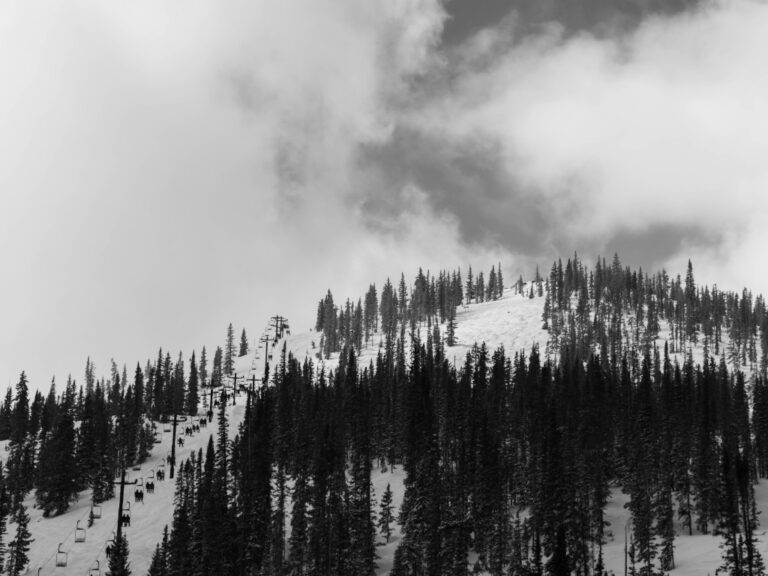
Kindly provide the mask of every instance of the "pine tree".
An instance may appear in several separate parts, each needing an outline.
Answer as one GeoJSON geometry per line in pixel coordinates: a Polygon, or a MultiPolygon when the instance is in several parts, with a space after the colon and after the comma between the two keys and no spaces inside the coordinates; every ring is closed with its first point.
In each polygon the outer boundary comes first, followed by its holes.
{"type": "Polygon", "coordinates": [[[227,490],[230,466],[229,462],[231,451],[228,436],[227,402],[225,398],[225,391],[222,390],[219,402],[219,407],[217,417],[217,422],[218,428],[217,432],[216,455],[216,470],[218,487],[226,494],[227,490]]]}
{"type": "Polygon", "coordinates": [[[309,489],[305,471],[300,471],[296,478],[292,498],[291,534],[289,540],[289,566],[292,573],[301,574],[305,572],[305,565],[309,562],[308,551],[308,519],[307,506],[309,495],[309,489]]]}
{"type": "Polygon", "coordinates": [[[10,504],[2,471],[2,467],[0,464],[0,573],[3,573],[5,568],[5,558],[6,554],[5,537],[7,530],[7,520],[10,504]]]}
{"type": "Polygon", "coordinates": [[[497,300],[497,278],[496,273],[495,266],[493,266],[489,275],[487,286],[486,301],[497,300]]]}
{"type": "Polygon", "coordinates": [[[205,346],[204,346],[201,351],[200,361],[199,366],[199,370],[200,386],[205,387],[208,382],[207,354],[205,346]]]}
{"type": "Polygon", "coordinates": [[[213,387],[219,387],[223,384],[222,363],[222,351],[221,347],[217,347],[214,355],[213,364],[211,375],[210,385],[213,387]]]}
{"type": "Polygon", "coordinates": [[[471,304],[472,300],[475,296],[475,287],[471,265],[469,268],[467,281],[466,288],[466,300],[467,304],[471,304]]]}
{"type": "Polygon", "coordinates": [[[394,507],[392,501],[393,496],[389,482],[381,499],[378,523],[379,532],[385,537],[387,543],[390,541],[392,530],[391,526],[394,521],[393,511],[394,507]]]}
{"type": "Polygon", "coordinates": [[[94,364],[90,361],[90,357],[88,357],[86,363],[85,373],[86,389],[86,395],[91,392],[92,392],[95,384],[95,368],[94,364]]]}
{"type": "Polygon", "coordinates": [[[189,380],[187,388],[187,395],[185,404],[186,412],[192,415],[197,415],[199,404],[199,383],[198,370],[194,350],[190,360],[190,369],[189,380]]]}
{"type": "Polygon", "coordinates": [[[29,401],[28,382],[25,372],[21,372],[19,381],[16,386],[15,402],[11,416],[11,432],[10,439],[12,444],[19,444],[23,443],[27,435],[29,423],[29,401]]]}
{"type": "Polygon", "coordinates": [[[29,560],[28,554],[32,540],[28,527],[30,519],[25,507],[20,505],[16,513],[17,525],[16,536],[9,545],[9,552],[7,568],[9,576],[18,576],[24,572],[29,560]]]}
{"type": "Polygon", "coordinates": [[[0,441],[8,440],[10,438],[11,428],[12,391],[12,388],[9,386],[6,391],[5,399],[0,407],[0,441]]]}
{"type": "Polygon", "coordinates": [[[485,284],[484,275],[482,271],[480,271],[477,277],[475,291],[476,297],[478,302],[483,302],[485,299],[485,284]]]}
{"type": "Polygon", "coordinates": [[[57,515],[63,513],[69,508],[69,504],[77,497],[78,487],[78,468],[75,456],[75,437],[74,424],[68,411],[62,410],[59,414],[50,438],[46,443],[40,455],[40,462],[38,470],[37,491],[36,496],[38,505],[42,508],[44,516],[57,515]]]}
{"type": "Polygon", "coordinates": [[[128,561],[129,554],[128,543],[125,534],[121,534],[121,537],[115,541],[112,552],[109,558],[108,564],[109,570],[108,576],[130,576],[131,573],[128,561]]]}
{"type": "Polygon", "coordinates": [[[244,356],[248,354],[249,348],[248,341],[245,328],[243,328],[241,335],[240,345],[239,350],[239,355],[240,357],[244,356]]]}
{"type": "Polygon", "coordinates": [[[230,323],[227,330],[223,370],[225,375],[231,375],[234,368],[235,347],[234,340],[234,331],[232,323],[230,323]]]}
{"type": "Polygon", "coordinates": [[[158,544],[152,556],[147,576],[168,576],[168,568],[165,550],[158,544]]]}

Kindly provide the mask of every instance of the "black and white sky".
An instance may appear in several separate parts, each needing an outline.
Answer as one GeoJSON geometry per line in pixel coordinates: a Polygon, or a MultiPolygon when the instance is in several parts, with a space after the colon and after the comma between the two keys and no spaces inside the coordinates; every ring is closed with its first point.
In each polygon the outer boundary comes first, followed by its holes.
{"type": "Polygon", "coordinates": [[[768,205],[768,5],[764,1],[618,0],[389,0],[381,3],[356,0],[135,0],[131,2],[72,0],[65,2],[0,2],[0,384],[13,384],[25,369],[36,387],[47,388],[52,376],[81,378],[87,355],[105,375],[111,358],[130,367],[163,349],[186,352],[222,344],[228,322],[256,337],[271,314],[283,313],[301,330],[311,327],[316,303],[329,287],[338,299],[361,294],[369,284],[424,268],[487,267],[501,259],[507,279],[577,251],[588,260],[618,252],[626,263],[680,272],[691,257],[699,280],[734,289],[768,290],[764,259],[768,205]]]}

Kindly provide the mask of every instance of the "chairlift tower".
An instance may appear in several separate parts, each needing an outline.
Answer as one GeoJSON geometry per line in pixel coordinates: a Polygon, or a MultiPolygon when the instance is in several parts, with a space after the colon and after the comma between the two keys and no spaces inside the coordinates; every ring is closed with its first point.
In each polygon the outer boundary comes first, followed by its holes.
{"type": "Polygon", "coordinates": [[[291,333],[290,332],[289,326],[286,318],[280,315],[277,315],[270,318],[270,327],[275,328],[275,339],[280,339],[283,337],[285,332],[291,333]]]}
{"type": "Polygon", "coordinates": [[[186,422],[188,417],[179,415],[175,412],[171,413],[164,413],[163,416],[172,416],[172,431],[171,454],[171,461],[170,478],[174,479],[175,463],[176,439],[177,431],[177,425],[182,422],[186,422]]]}
{"type": "MultiPolygon", "coordinates": [[[[123,462],[121,477],[120,481],[114,483],[120,485],[119,504],[117,523],[117,541],[120,541],[122,536],[122,526],[124,498],[124,490],[126,485],[133,485],[137,484],[138,480],[128,481],[125,480],[126,470],[125,463],[123,462]]],[[[130,503],[129,506],[128,510],[130,510],[130,503]]]]}

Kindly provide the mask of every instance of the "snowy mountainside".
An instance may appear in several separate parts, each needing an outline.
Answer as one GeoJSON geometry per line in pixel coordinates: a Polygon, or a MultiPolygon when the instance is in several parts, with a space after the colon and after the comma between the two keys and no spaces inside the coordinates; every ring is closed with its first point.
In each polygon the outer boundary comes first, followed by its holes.
{"type": "MultiPolygon", "coordinates": [[[[75,542],[75,525],[86,526],[90,509],[90,493],[86,490],[66,513],[54,518],[42,518],[42,511],[34,507],[34,492],[25,500],[31,516],[30,528],[34,541],[31,547],[28,574],[104,574],[106,565],[105,549],[113,535],[117,516],[117,498],[102,503],[102,516],[86,532],[86,542],[75,542]],[[56,566],[58,544],[67,556],[67,567],[56,566]]],[[[456,345],[446,348],[446,357],[460,365],[475,343],[485,342],[490,351],[503,345],[509,357],[520,351],[528,354],[534,345],[546,351],[550,335],[543,327],[544,296],[528,297],[532,292],[529,284],[522,289],[508,288],[501,298],[457,308],[456,345]]],[[[162,467],[166,470],[165,482],[155,481],[155,494],[145,494],[143,504],[133,501],[133,486],[126,487],[126,499],[131,505],[131,526],[125,528],[130,549],[130,565],[134,574],[146,574],[155,547],[162,538],[163,528],[172,523],[174,486],[164,462],[171,449],[171,435],[163,424],[158,424],[159,441],[150,457],[138,471],[128,470],[128,481],[141,478],[144,483],[162,467]]],[[[261,382],[266,359],[274,366],[283,347],[300,360],[311,359],[317,369],[334,370],[338,364],[338,352],[325,359],[318,359],[319,334],[311,329],[270,340],[267,350],[263,344],[234,362],[237,386],[261,382]]],[[[676,567],[671,574],[688,575],[714,573],[721,560],[718,537],[707,535],[687,536],[682,526],[676,523],[676,567]]],[[[607,568],[616,574],[623,573],[625,534],[629,513],[625,507],[628,497],[615,487],[606,508],[607,538],[604,553],[607,568]]],[[[375,502],[379,500],[388,483],[392,487],[395,510],[400,508],[404,492],[404,473],[400,467],[383,470],[374,467],[372,481],[375,502]]],[[[185,446],[177,448],[177,462],[181,462],[193,452],[204,449],[216,425],[215,419],[207,428],[190,437],[184,437],[182,424],[178,435],[185,438],[185,446]]],[[[378,574],[388,574],[401,534],[396,525],[391,541],[378,547],[378,574]]],[[[234,436],[244,416],[245,395],[241,393],[234,398],[235,404],[228,408],[230,438],[234,436]]],[[[382,345],[383,334],[377,333],[359,354],[359,365],[365,366],[374,361],[382,345]]],[[[672,359],[682,363],[689,352],[698,363],[703,360],[705,352],[702,343],[672,353],[672,359]]],[[[763,482],[755,487],[758,510],[768,512],[768,486],[763,482]]],[[[655,342],[661,350],[670,337],[671,328],[663,322],[655,342]]],[[[759,530],[759,550],[768,555],[768,541],[765,528],[759,530]]],[[[721,355],[727,354],[728,336],[724,334],[721,355]]],[[[622,318],[627,332],[633,327],[631,318],[622,318]]],[[[8,534],[13,534],[13,524],[8,526],[8,534]]],[[[422,335],[426,335],[427,327],[422,326],[422,335]]],[[[204,403],[209,398],[203,390],[204,403]]]]}
{"type": "MultiPolygon", "coordinates": [[[[548,332],[542,328],[543,297],[528,298],[527,292],[508,288],[501,299],[466,305],[457,309],[456,346],[445,346],[446,357],[461,365],[465,356],[475,344],[485,343],[490,351],[503,346],[509,355],[522,351],[528,354],[533,346],[537,346],[543,350],[548,340],[548,332]]],[[[338,353],[333,353],[329,359],[317,359],[320,336],[316,331],[310,331],[287,336],[285,340],[287,350],[300,360],[308,357],[319,367],[324,366],[326,371],[334,369],[338,364],[338,353]]],[[[366,366],[375,359],[383,342],[383,335],[378,333],[373,336],[372,341],[360,351],[358,361],[359,366],[366,366]]],[[[421,328],[421,336],[425,338],[429,328],[424,324],[421,328]]],[[[445,331],[445,326],[441,326],[441,332],[445,331]]]]}

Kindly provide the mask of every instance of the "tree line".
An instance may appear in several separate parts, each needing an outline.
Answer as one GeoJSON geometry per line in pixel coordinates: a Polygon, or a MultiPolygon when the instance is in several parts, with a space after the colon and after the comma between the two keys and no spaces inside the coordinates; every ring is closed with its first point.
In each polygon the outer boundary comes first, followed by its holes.
{"type": "MultiPolygon", "coordinates": [[[[628,494],[630,519],[624,550],[629,574],[647,576],[665,574],[674,568],[676,531],[719,535],[722,545],[722,573],[758,576],[766,571],[756,543],[757,516],[753,485],[768,472],[768,382],[758,369],[749,383],[743,372],[726,364],[727,355],[714,356],[718,321],[731,338],[762,321],[762,300],[696,288],[690,266],[687,281],[664,281],[664,273],[650,277],[599,261],[597,274],[572,261],[564,267],[556,262],[548,279],[537,274],[525,295],[546,298],[544,319],[556,340],[555,353],[534,348],[526,354],[476,345],[458,367],[445,354],[450,314],[440,317],[439,307],[421,317],[411,298],[375,302],[373,286],[363,306],[349,307],[361,320],[360,339],[341,337],[338,369],[328,373],[284,351],[268,385],[249,396],[246,415],[233,441],[227,440],[225,411],[219,413],[219,437],[185,464],[178,482],[175,520],[154,555],[150,575],[207,574],[366,575],[376,571],[376,546],[391,534],[393,520],[403,534],[394,556],[394,576],[491,574],[606,575],[602,549],[609,538],[623,538],[606,523],[605,506],[614,488],[628,494]],[[600,309],[622,317],[620,335],[626,336],[627,316],[652,333],[654,321],[671,323],[672,342],[660,346],[649,336],[606,346],[608,332],[589,332],[600,323],[600,309]],[[392,511],[391,496],[372,493],[371,474],[395,466],[406,472],[404,500],[398,511],[392,511]],[[365,309],[378,310],[369,330],[384,334],[375,362],[358,366],[358,350],[366,342],[365,309]],[[695,338],[712,340],[697,364],[691,354],[671,355],[695,338]]],[[[333,315],[346,328],[347,308],[325,315],[330,298],[321,301],[322,330],[333,315]]]]}

